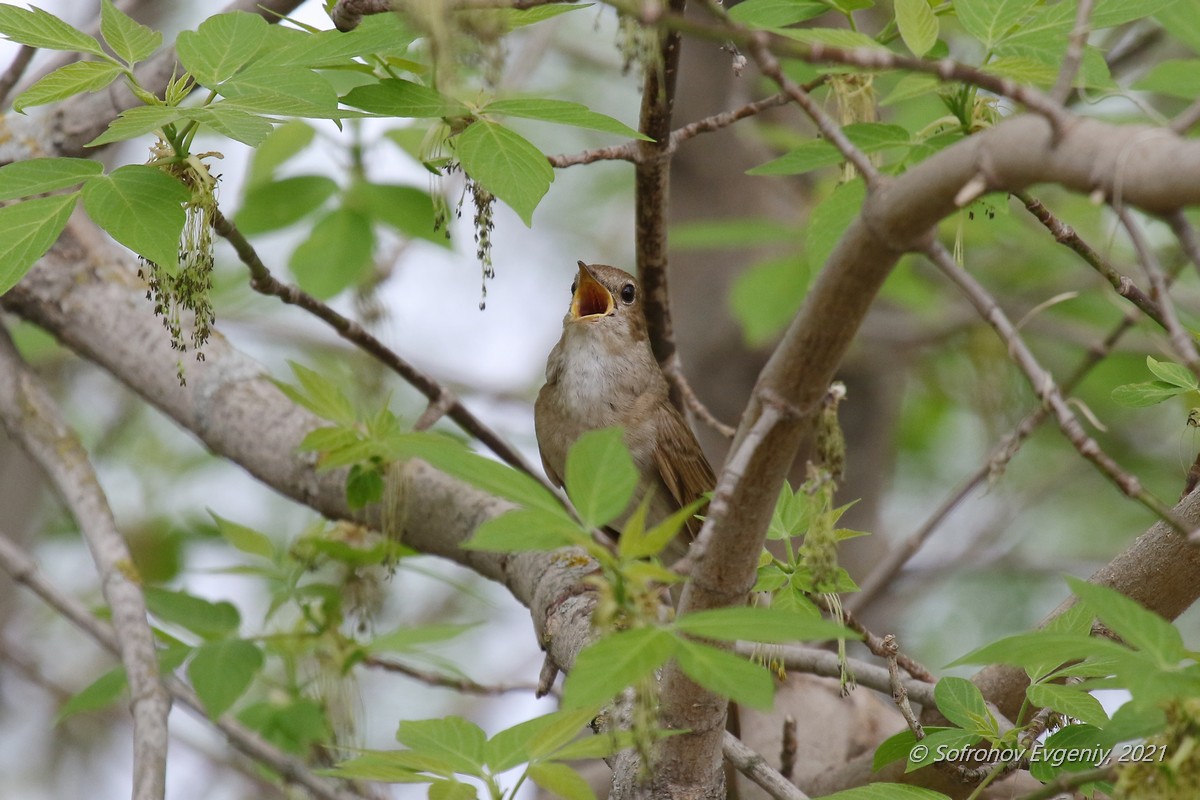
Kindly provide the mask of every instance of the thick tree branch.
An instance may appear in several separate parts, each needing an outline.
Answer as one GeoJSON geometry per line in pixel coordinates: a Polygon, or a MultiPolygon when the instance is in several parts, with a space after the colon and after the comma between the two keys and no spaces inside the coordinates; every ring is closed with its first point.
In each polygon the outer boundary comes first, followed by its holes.
{"type": "Polygon", "coordinates": [[[0,421],[8,434],[39,465],[75,519],[93,557],[101,579],[101,589],[111,611],[119,653],[128,678],[131,697],[130,709],[133,720],[133,800],[160,800],[164,798],[170,698],[160,682],[156,650],[137,571],[81,442],[64,420],[51,395],[19,356],[6,330],[0,327],[0,421]]]}

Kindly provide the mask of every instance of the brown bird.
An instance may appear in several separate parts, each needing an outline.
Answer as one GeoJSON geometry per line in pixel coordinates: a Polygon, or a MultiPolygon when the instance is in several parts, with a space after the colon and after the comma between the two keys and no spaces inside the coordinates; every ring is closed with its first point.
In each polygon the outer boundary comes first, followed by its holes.
{"type": "MultiPolygon", "coordinates": [[[[646,519],[648,527],[715,488],[715,476],[689,426],[669,400],[667,383],[652,352],[642,307],[639,282],[631,275],[613,266],[580,263],[569,309],[563,320],[563,335],[547,357],[546,380],[535,403],[535,430],[545,471],[555,485],[562,486],[568,448],[588,430],[618,425],[624,427],[626,444],[642,477],[635,503],[647,492],[653,492],[646,519]]],[[[699,520],[691,519],[687,524],[688,540],[699,531],[699,520]]]]}

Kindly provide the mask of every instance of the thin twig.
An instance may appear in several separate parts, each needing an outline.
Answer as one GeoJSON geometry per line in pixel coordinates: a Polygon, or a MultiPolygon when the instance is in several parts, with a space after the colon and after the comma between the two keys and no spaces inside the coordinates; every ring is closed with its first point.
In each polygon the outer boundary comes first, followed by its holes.
{"type": "MultiPolygon", "coordinates": [[[[843,608],[842,615],[846,626],[863,636],[864,643],[870,652],[877,657],[885,659],[889,658],[889,649],[886,645],[884,639],[873,633],[852,613],[843,608]]],[[[936,683],[937,679],[928,669],[911,657],[901,652],[897,652],[893,655],[898,664],[906,670],[912,677],[927,683],[936,683]]],[[[828,611],[830,610],[829,603],[819,596],[816,599],[818,604],[828,611]]]]}
{"type": "Polygon", "coordinates": [[[1168,507],[1143,488],[1136,477],[1123,471],[1084,430],[1049,373],[1038,362],[995,300],[971,274],[958,266],[951,255],[940,242],[932,241],[925,246],[925,254],[964,293],[980,315],[991,325],[1007,346],[1011,358],[1026,376],[1038,398],[1049,408],[1064,435],[1082,457],[1091,463],[1127,496],[1135,500],[1186,535],[1191,533],[1191,527],[1168,507]]]}
{"type": "MultiPolygon", "coordinates": [[[[757,114],[765,110],[785,105],[791,101],[790,95],[781,92],[765,98],[748,103],[736,109],[712,115],[677,129],[671,133],[670,142],[673,150],[682,143],[703,133],[716,132],[741,120],[757,114]]],[[[805,86],[805,90],[810,91],[825,81],[824,75],[805,86]]]]}
{"type": "Polygon", "coordinates": [[[776,800],[808,800],[808,796],[783,775],[771,767],[763,756],[750,748],[726,730],[721,741],[723,754],[726,760],[776,800]]]}
{"type": "Polygon", "coordinates": [[[898,642],[894,634],[887,634],[883,639],[883,644],[893,700],[914,736],[919,741],[925,738],[924,728],[914,713],[908,699],[908,694],[901,676],[897,659],[899,652],[898,642]]]}
{"type": "Polygon", "coordinates": [[[726,438],[732,438],[735,433],[735,429],[717,419],[699,398],[679,368],[677,358],[664,367],[662,371],[667,380],[679,393],[686,409],[707,425],[711,427],[726,438]]]}
{"type": "MultiPolygon", "coordinates": [[[[635,225],[637,273],[643,288],[643,306],[651,348],[658,363],[666,371],[679,368],[669,301],[667,223],[671,152],[671,129],[675,90],[683,38],[678,31],[669,30],[659,33],[658,57],[645,65],[639,131],[653,141],[639,140],[635,170],[635,225]]],[[[682,398],[678,386],[672,382],[669,393],[672,404],[682,411],[682,398]]],[[[668,0],[668,8],[674,13],[682,13],[686,0],[668,0]]]]}
{"type": "Polygon", "coordinates": [[[1070,95],[1075,77],[1081,64],[1090,30],[1090,21],[1095,0],[1079,0],[1076,12],[1075,22],[1057,79],[1049,94],[1051,98],[1064,104],[1070,95]]]}
{"type": "Polygon", "coordinates": [[[636,141],[631,140],[625,144],[593,149],[570,155],[565,154],[549,156],[547,158],[551,166],[557,168],[564,168],[607,160],[621,160],[636,164],[638,160],[638,149],[636,141]]]}
{"type": "Polygon", "coordinates": [[[165,794],[170,698],[160,680],[154,636],[151,629],[137,571],[85,449],[36,375],[25,366],[6,330],[0,326],[0,424],[38,465],[72,514],[88,546],[100,577],[102,593],[110,609],[120,657],[129,679],[133,725],[133,800],[161,800],[165,794]]]}
{"type": "Polygon", "coordinates": [[[780,762],[780,774],[791,782],[793,778],[798,751],[798,729],[797,720],[792,715],[786,715],[782,724],[780,762]]]}
{"type": "Polygon", "coordinates": [[[1017,192],[1013,194],[1026,208],[1054,237],[1056,241],[1072,250],[1109,282],[1117,293],[1131,302],[1144,313],[1163,327],[1167,327],[1157,304],[1127,277],[1116,270],[1069,225],[1065,223],[1048,210],[1042,202],[1025,192],[1017,192]]]}
{"type": "Polygon", "coordinates": [[[1068,792],[1074,797],[1074,790],[1091,783],[1105,781],[1112,781],[1116,774],[1114,766],[1109,765],[1076,772],[1065,772],[1033,792],[1021,796],[1015,800],[1050,800],[1068,792]]]}
{"type": "Polygon", "coordinates": [[[539,480],[543,480],[539,472],[533,470],[521,455],[464,406],[449,390],[413,366],[356,323],[295,286],[283,283],[274,277],[244,235],[218,209],[214,218],[214,231],[229,241],[251,274],[251,288],[260,293],[276,297],[288,304],[298,306],[330,325],[338,335],[359,347],[392,370],[434,403],[442,402],[447,395],[452,399],[446,402],[448,416],[472,436],[484,444],[505,462],[539,480]]]}
{"type": "Polygon", "coordinates": [[[1140,227],[1128,208],[1123,205],[1116,205],[1115,209],[1133,244],[1134,248],[1150,282],[1152,295],[1162,312],[1162,320],[1170,341],[1175,352],[1194,375],[1200,378],[1200,357],[1191,334],[1181,324],[1167,290],[1166,280],[1158,259],[1140,227]]]}
{"type": "MultiPolygon", "coordinates": [[[[214,721],[207,716],[198,697],[191,688],[173,676],[164,676],[163,683],[173,697],[200,717],[213,723],[240,752],[277,773],[286,781],[303,787],[321,800],[369,800],[363,795],[329,783],[314,774],[306,764],[280,750],[228,715],[214,721]]],[[[98,619],[82,603],[55,587],[28,555],[0,530],[0,569],[9,574],[13,580],[29,589],[47,604],[112,653],[120,653],[118,637],[112,626],[98,619]]]]}
{"type": "Polygon", "coordinates": [[[10,65],[0,77],[0,107],[5,107],[9,94],[24,73],[38,49],[28,45],[22,45],[19,49],[10,65]]]}
{"type": "MultiPolygon", "coordinates": [[[[734,652],[747,658],[765,658],[769,661],[777,661],[788,671],[815,675],[832,678],[841,678],[842,668],[839,657],[835,652],[817,648],[794,645],[770,646],[748,643],[738,643],[734,652]]],[[[859,685],[886,694],[892,692],[892,685],[887,669],[860,659],[846,658],[846,664],[853,673],[859,685]]],[[[919,678],[902,678],[907,694],[916,702],[926,707],[934,707],[933,683],[919,678]]]]}
{"type": "Polygon", "coordinates": [[[460,693],[487,696],[493,696],[515,692],[523,692],[536,693],[538,689],[537,685],[524,683],[486,685],[476,682],[468,678],[459,678],[431,671],[418,669],[402,663],[374,656],[367,656],[360,662],[366,666],[405,675],[430,686],[451,689],[460,693]]]}

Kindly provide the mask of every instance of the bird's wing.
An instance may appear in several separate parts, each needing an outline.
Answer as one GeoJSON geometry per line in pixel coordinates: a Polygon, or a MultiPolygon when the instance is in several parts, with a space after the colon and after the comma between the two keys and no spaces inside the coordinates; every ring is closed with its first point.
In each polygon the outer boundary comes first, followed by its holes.
{"type": "Polygon", "coordinates": [[[547,408],[551,402],[550,395],[554,383],[548,382],[541,389],[535,402],[535,432],[538,443],[539,452],[545,473],[553,485],[557,487],[562,487],[563,481],[561,477],[553,467],[543,443],[546,435],[543,430],[548,414],[547,408]]]}
{"type": "MultiPolygon", "coordinates": [[[[664,403],[658,406],[657,434],[654,451],[654,460],[663,485],[678,507],[688,504],[715,488],[716,479],[712,469],[703,453],[697,440],[680,413],[670,404],[664,403]]],[[[699,520],[691,519],[687,523],[687,531],[694,536],[699,530],[699,520]]]]}

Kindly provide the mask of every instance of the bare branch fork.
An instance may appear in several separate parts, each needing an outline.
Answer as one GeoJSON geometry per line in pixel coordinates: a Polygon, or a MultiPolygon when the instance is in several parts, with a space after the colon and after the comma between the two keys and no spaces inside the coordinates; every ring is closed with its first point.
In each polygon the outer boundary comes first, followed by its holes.
{"type": "Polygon", "coordinates": [[[115,634],[113,642],[128,676],[133,722],[133,800],[160,800],[164,797],[170,699],[159,678],[156,649],[136,568],[82,444],[64,420],[48,390],[25,365],[4,328],[0,326],[0,420],[8,434],[39,465],[72,514],[92,554],[101,579],[101,589],[111,611],[115,634]]]}

